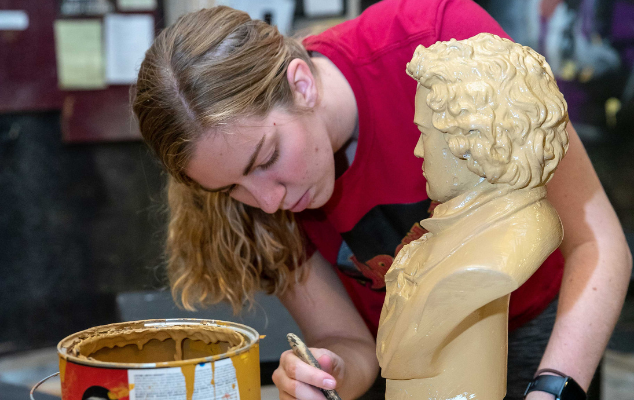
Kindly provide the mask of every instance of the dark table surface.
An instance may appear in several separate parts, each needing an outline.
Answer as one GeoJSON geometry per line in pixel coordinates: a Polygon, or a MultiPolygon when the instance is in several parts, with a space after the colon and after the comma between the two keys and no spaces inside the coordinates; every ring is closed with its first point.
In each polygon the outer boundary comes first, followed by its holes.
{"type": "MultiPolygon", "coordinates": [[[[13,385],[0,382],[0,398],[3,400],[27,400],[31,397],[29,397],[30,389],[20,386],[13,385]]],[[[34,395],[34,400],[60,400],[60,398],[58,397],[42,393],[37,393],[37,391],[34,395]]]]}

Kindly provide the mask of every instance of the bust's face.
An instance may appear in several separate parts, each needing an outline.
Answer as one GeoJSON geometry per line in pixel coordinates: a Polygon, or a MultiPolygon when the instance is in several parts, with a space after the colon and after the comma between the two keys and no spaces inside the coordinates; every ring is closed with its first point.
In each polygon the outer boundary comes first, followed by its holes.
{"type": "Polygon", "coordinates": [[[414,151],[415,156],[423,158],[423,175],[427,181],[427,192],[430,199],[441,202],[445,202],[473,188],[484,179],[468,169],[466,160],[455,157],[449,148],[443,133],[435,128],[432,123],[432,111],[425,100],[430,92],[429,88],[419,85],[416,93],[415,114],[414,122],[421,131],[421,135],[414,151]]]}

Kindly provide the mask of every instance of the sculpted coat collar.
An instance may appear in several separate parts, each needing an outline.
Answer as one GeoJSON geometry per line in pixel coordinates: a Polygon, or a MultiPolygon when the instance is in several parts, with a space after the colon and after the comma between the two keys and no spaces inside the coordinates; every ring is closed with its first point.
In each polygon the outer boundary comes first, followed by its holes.
{"type": "Polygon", "coordinates": [[[461,221],[465,218],[475,213],[480,214],[487,214],[486,227],[492,222],[546,197],[546,188],[542,186],[530,189],[512,190],[510,186],[502,185],[487,191],[480,191],[477,187],[444,203],[437,206],[434,210],[432,217],[421,221],[421,226],[433,234],[437,234],[461,221]]]}
{"type": "MultiPolygon", "coordinates": [[[[385,277],[387,292],[382,312],[377,339],[377,353],[384,377],[394,380],[427,380],[419,382],[429,388],[440,388],[453,379],[450,373],[441,373],[458,367],[463,373],[480,374],[471,370],[485,353],[489,352],[502,359],[506,356],[505,340],[507,322],[508,294],[523,283],[561,242],[561,224],[553,207],[546,201],[546,187],[514,190],[507,185],[500,185],[484,191],[478,186],[472,191],[464,193],[437,207],[433,217],[420,222],[429,232],[401,249],[385,277]],[[494,330],[484,322],[485,344],[492,347],[472,348],[470,332],[457,341],[450,339],[454,328],[463,323],[470,326],[478,321],[467,320],[470,315],[481,323],[488,312],[472,313],[490,303],[495,309],[494,330]],[[489,335],[494,331],[503,336],[489,335]]],[[[492,380],[500,371],[492,370],[483,374],[492,380]]]]}

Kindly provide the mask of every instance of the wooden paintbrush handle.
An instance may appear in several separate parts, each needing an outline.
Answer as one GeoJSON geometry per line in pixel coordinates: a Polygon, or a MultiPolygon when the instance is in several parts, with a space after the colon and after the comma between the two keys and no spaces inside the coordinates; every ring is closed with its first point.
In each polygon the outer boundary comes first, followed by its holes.
{"type": "MultiPolygon", "coordinates": [[[[321,367],[312,353],[299,337],[292,333],[287,333],[287,339],[292,349],[294,354],[303,361],[308,364],[321,370],[321,367]]],[[[326,397],[329,400],[342,400],[336,391],[337,390],[330,390],[318,388],[326,397]]]]}

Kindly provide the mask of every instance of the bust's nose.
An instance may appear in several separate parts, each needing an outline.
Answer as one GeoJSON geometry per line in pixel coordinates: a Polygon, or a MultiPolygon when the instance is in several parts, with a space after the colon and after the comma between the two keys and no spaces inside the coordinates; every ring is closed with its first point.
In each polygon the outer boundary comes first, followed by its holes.
{"type": "Polygon", "coordinates": [[[421,132],[421,134],[414,150],[414,155],[419,158],[423,158],[424,156],[423,136],[421,132]]]}

